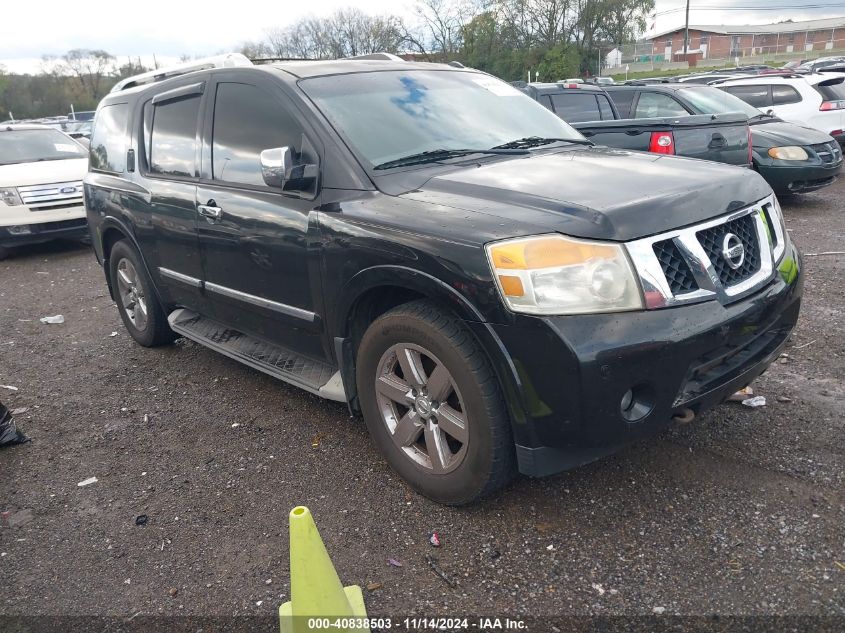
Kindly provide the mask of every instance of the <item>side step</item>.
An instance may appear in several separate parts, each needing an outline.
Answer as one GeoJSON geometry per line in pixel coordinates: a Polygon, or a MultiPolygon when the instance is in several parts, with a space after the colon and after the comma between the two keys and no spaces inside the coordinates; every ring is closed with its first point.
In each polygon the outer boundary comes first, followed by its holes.
{"type": "Polygon", "coordinates": [[[240,332],[186,309],[177,309],[169,315],[168,320],[171,328],[181,335],[253,368],[327,399],[339,402],[347,402],[340,373],[336,368],[328,364],[305,357],[284,348],[270,344],[240,332]]]}

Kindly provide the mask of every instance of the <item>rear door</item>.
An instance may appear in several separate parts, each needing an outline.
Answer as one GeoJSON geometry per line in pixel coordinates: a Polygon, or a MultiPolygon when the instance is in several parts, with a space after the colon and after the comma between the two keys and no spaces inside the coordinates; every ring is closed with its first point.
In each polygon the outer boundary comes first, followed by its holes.
{"type": "Polygon", "coordinates": [[[223,72],[215,75],[205,112],[202,176],[196,195],[200,211],[199,237],[204,263],[206,292],[217,318],[233,328],[317,359],[325,358],[316,298],[319,293],[318,275],[311,276],[309,243],[313,238],[309,213],[318,204],[314,194],[304,194],[267,186],[262,177],[260,154],[263,150],[287,146],[313,163],[320,162],[301,117],[292,102],[274,82],[256,74],[245,79],[243,75],[223,72]]]}

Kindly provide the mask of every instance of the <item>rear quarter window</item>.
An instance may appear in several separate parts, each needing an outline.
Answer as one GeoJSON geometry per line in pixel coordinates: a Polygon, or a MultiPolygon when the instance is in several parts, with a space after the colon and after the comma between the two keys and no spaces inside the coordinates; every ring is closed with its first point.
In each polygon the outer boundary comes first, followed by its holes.
{"type": "Polygon", "coordinates": [[[816,91],[820,93],[825,101],[840,101],[845,100],[845,81],[841,78],[837,78],[832,80],[827,80],[815,86],[816,91]]]}
{"type": "Polygon", "coordinates": [[[777,85],[772,87],[772,101],[773,105],[784,105],[798,103],[802,101],[802,98],[800,94],[793,86],[787,85],[777,85]]]}
{"type": "Polygon", "coordinates": [[[601,115],[596,97],[593,93],[585,91],[581,92],[574,90],[570,92],[560,93],[551,95],[551,99],[555,112],[560,118],[569,123],[593,121],[598,121],[602,119],[601,115]]]}
{"type": "Polygon", "coordinates": [[[126,133],[128,113],[128,104],[105,105],[96,116],[90,144],[90,150],[89,165],[92,170],[116,173],[121,173],[125,171],[126,161],[126,133]]]}
{"type": "Polygon", "coordinates": [[[744,86],[725,86],[724,90],[736,96],[752,106],[759,108],[764,108],[773,105],[769,85],[746,85],[744,86]]]}

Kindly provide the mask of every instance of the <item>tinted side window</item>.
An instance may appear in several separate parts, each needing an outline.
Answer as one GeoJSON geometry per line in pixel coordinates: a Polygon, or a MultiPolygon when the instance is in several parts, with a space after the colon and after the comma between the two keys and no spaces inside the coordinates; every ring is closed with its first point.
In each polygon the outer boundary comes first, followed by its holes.
{"type": "Polygon", "coordinates": [[[641,92],[633,119],[646,118],[687,116],[688,112],[676,101],[670,96],[658,93],[646,92],[641,92]]]}
{"type": "Polygon", "coordinates": [[[128,112],[128,104],[116,104],[103,107],[97,115],[90,144],[90,169],[117,173],[125,171],[126,151],[126,131],[128,112]]]}
{"type": "Polygon", "coordinates": [[[566,122],[570,123],[601,120],[601,116],[596,98],[592,93],[572,91],[574,92],[554,94],[551,97],[555,113],[566,122]]]}
{"type": "Polygon", "coordinates": [[[631,118],[631,109],[636,91],[632,90],[610,90],[609,93],[618,111],[621,118],[631,118]]]}
{"type": "Polygon", "coordinates": [[[845,100],[845,83],[841,78],[830,80],[826,80],[815,87],[816,91],[820,93],[825,101],[838,101],[845,100]]]}
{"type": "Polygon", "coordinates": [[[252,85],[235,83],[220,83],[217,88],[215,102],[212,138],[212,162],[214,179],[233,183],[264,186],[259,156],[262,150],[287,146],[297,150],[301,144],[303,131],[295,120],[273,96],[252,85]]]}
{"type": "Polygon", "coordinates": [[[802,98],[799,92],[793,87],[789,85],[776,85],[772,87],[773,105],[782,105],[802,102],[802,98]]]}
{"type": "Polygon", "coordinates": [[[746,86],[725,86],[724,90],[738,97],[747,103],[758,108],[763,108],[773,105],[769,91],[769,85],[750,85],[746,86]]]}
{"type": "Polygon", "coordinates": [[[614,116],[612,107],[608,98],[603,95],[597,95],[597,98],[602,120],[613,120],[614,116]]]}
{"type": "Polygon", "coordinates": [[[152,173],[172,176],[193,177],[195,173],[196,130],[200,101],[200,96],[196,95],[154,105],[151,136],[150,141],[149,168],[152,173]]]}

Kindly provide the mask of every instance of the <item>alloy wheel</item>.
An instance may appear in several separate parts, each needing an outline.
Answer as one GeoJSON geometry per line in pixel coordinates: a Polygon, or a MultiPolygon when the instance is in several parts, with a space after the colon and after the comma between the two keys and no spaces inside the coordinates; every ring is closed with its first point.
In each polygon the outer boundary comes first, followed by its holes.
{"type": "Polygon", "coordinates": [[[134,327],[139,330],[144,330],[146,326],[148,317],[148,307],[143,287],[134,264],[128,258],[123,258],[117,264],[117,276],[118,292],[121,303],[128,318],[134,327]]]}

